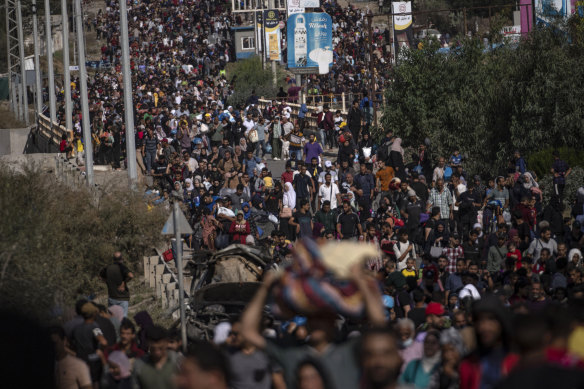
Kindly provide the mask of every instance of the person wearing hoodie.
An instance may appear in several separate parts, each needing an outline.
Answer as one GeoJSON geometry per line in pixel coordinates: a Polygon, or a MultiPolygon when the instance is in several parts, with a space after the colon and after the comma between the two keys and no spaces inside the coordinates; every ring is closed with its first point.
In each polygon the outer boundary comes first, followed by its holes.
{"type": "Polygon", "coordinates": [[[472,307],[473,322],[476,332],[477,349],[462,361],[460,367],[460,389],[482,389],[493,388],[510,372],[517,362],[518,358],[516,354],[510,353],[509,348],[509,342],[510,326],[508,316],[508,312],[498,298],[493,294],[475,302],[472,307]]]}

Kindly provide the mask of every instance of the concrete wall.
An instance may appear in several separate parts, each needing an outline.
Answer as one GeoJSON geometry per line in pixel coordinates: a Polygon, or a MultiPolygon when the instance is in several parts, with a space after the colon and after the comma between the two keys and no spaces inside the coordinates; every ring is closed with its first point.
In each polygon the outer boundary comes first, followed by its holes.
{"type": "Polygon", "coordinates": [[[58,145],[45,137],[39,132],[33,130],[35,126],[29,128],[13,129],[0,129],[0,156],[9,155],[29,154],[34,153],[53,153],[58,152],[58,145]]]}
{"type": "Polygon", "coordinates": [[[29,140],[29,136],[32,128],[22,128],[20,129],[0,129],[0,155],[19,154],[25,154],[29,140]]]}

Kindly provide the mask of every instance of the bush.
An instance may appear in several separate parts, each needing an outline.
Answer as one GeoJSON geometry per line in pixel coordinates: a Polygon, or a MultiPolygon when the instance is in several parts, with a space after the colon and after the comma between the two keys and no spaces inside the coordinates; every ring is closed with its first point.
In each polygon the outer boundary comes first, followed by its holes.
{"type": "MultiPolygon", "coordinates": [[[[530,171],[534,171],[538,177],[542,177],[549,173],[554,160],[552,153],[556,149],[548,148],[529,155],[527,159],[527,166],[530,171]]],[[[577,166],[584,167],[584,152],[568,147],[557,148],[560,154],[560,158],[568,163],[569,166],[573,168],[577,166]]]]}
{"type": "Polygon", "coordinates": [[[228,98],[227,103],[235,107],[244,106],[252,91],[255,90],[258,97],[275,98],[278,92],[280,86],[284,86],[282,81],[283,77],[280,69],[278,67],[277,75],[278,85],[274,86],[273,81],[273,74],[270,68],[264,69],[262,66],[261,58],[257,56],[253,56],[249,58],[235,63],[228,70],[228,77],[234,80],[234,88],[235,92],[228,98]]]}
{"type": "Polygon", "coordinates": [[[74,190],[61,183],[34,166],[24,166],[21,173],[14,171],[0,164],[0,217],[2,221],[0,227],[0,305],[24,309],[35,315],[47,314],[56,306],[70,306],[79,295],[90,295],[103,288],[98,276],[99,270],[111,260],[114,251],[122,251],[129,267],[136,273],[141,269],[141,259],[145,252],[158,244],[162,238],[160,233],[165,217],[157,208],[149,213],[141,196],[126,191],[101,194],[97,200],[84,189],[74,190]]]}

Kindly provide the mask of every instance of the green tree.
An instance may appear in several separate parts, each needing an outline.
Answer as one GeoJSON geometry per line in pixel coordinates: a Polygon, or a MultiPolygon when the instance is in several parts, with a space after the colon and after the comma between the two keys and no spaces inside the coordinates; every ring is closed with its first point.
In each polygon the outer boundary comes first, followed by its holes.
{"type": "Polygon", "coordinates": [[[228,98],[228,104],[235,106],[244,105],[254,89],[258,96],[263,96],[267,98],[275,98],[277,94],[279,86],[283,86],[283,76],[282,72],[278,67],[277,74],[278,85],[273,85],[273,74],[270,68],[264,69],[262,66],[261,58],[257,56],[253,56],[249,58],[235,63],[228,69],[227,74],[234,84],[234,88],[235,92],[228,98]]]}
{"type": "Polygon", "coordinates": [[[538,29],[516,46],[507,45],[485,53],[480,40],[468,39],[448,54],[439,53],[435,44],[427,43],[422,50],[411,50],[394,70],[393,82],[386,91],[387,104],[382,121],[385,128],[391,128],[410,145],[416,145],[428,137],[435,156],[448,156],[457,147],[466,158],[465,166],[468,171],[486,174],[503,171],[516,148],[526,156],[543,148],[582,144],[584,128],[582,103],[584,96],[583,80],[584,68],[580,65],[584,57],[581,45],[568,43],[565,35],[552,28],[538,29]]]}

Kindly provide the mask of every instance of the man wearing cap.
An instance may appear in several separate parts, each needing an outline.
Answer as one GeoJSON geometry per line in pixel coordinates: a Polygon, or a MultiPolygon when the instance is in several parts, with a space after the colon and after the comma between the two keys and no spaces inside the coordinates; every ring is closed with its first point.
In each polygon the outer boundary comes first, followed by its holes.
{"type": "Polygon", "coordinates": [[[421,240],[420,217],[422,213],[423,207],[422,203],[417,196],[415,191],[410,188],[407,191],[407,195],[408,199],[406,207],[401,212],[402,217],[406,218],[406,223],[404,227],[408,232],[410,241],[417,243],[421,240]]]}
{"type": "Polygon", "coordinates": [[[325,175],[328,173],[332,174],[331,175],[332,182],[337,183],[338,179],[337,172],[333,169],[333,165],[331,161],[327,160],[324,163],[324,167],[325,167],[324,171],[321,172],[318,179],[319,184],[323,184],[325,181],[325,175]]]}
{"type": "Polygon", "coordinates": [[[127,284],[134,276],[132,272],[123,264],[123,258],[120,251],[114,253],[113,263],[107,266],[100,271],[100,276],[107,285],[108,291],[108,306],[119,305],[124,309],[124,317],[127,316],[130,294],[127,284]]]}
{"type": "Polygon", "coordinates": [[[74,328],[71,336],[73,348],[76,350],[77,357],[88,364],[92,381],[94,386],[100,381],[103,370],[102,362],[98,354],[98,350],[107,347],[108,344],[101,330],[96,322],[96,318],[99,312],[97,306],[90,302],[86,302],[81,308],[81,315],[83,319],[83,323],[74,328]]]}
{"type": "Polygon", "coordinates": [[[442,330],[444,323],[443,316],[445,312],[443,305],[437,302],[431,302],[427,304],[425,312],[426,316],[426,321],[424,327],[425,330],[433,329],[442,330]]]}

